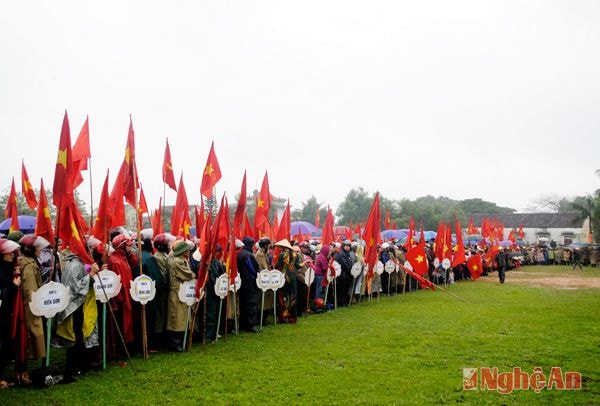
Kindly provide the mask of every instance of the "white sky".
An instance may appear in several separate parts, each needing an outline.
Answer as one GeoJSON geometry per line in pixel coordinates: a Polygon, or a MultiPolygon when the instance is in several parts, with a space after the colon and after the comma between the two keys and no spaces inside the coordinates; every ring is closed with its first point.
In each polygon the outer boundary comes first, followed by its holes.
{"type": "MultiPolygon", "coordinates": [[[[289,198],[295,208],[312,195],[336,207],[352,187],[360,186],[393,199],[441,194],[456,199],[478,197],[521,210],[541,194],[580,195],[600,188],[600,179],[593,173],[600,165],[600,1],[265,1],[199,1],[5,2],[0,13],[0,131],[3,159],[0,188],[8,187],[14,174],[20,191],[20,163],[23,156],[33,185],[38,188],[40,176],[51,187],[63,112],[69,110],[73,143],[88,113],[90,121],[94,193],[97,200],[107,167],[111,169],[111,183],[123,158],[130,113],[136,133],[138,169],[150,208],[155,208],[162,193],[161,169],[166,136],[170,142],[177,181],[182,170],[190,203],[198,202],[201,175],[212,139],[224,174],[216,189],[219,195],[226,189],[231,200],[238,193],[244,169],[248,169],[248,189],[260,188],[265,169],[269,171],[271,193],[289,198]]],[[[81,197],[89,200],[88,180],[80,188],[81,197]]],[[[167,204],[174,204],[175,193],[167,191],[167,204]]]]}

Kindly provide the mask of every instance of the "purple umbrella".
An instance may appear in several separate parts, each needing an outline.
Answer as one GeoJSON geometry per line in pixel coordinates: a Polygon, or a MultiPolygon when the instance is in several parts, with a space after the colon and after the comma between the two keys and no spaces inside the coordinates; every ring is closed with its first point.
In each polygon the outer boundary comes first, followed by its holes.
{"type": "MultiPolygon", "coordinates": [[[[32,233],[35,231],[36,221],[36,217],[32,216],[24,215],[19,215],[18,218],[20,231],[26,234],[28,233],[32,233]]],[[[12,222],[10,218],[7,219],[0,223],[0,232],[7,235],[12,222]]]]}
{"type": "Polygon", "coordinates": [[[319,228],[318,228],[312,224],[306,221],[296,221],[290,223],[292,236],[300,234],[311,234],[314,232],[319,230],[319,228]]]}

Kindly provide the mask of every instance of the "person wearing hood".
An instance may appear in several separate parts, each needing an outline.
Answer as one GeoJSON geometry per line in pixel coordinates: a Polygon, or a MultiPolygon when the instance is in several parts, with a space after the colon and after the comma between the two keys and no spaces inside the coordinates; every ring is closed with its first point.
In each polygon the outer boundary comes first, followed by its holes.
{"type": "Polygon", "coordinates": [[[335,260],[341,265],[341,275],[339,275],[337,282],[337,302],[338,306],[344,307],[348,306],[350,294],[352,277],[351,270],[355,262],[355,258],[351,250],[351,241],[345,240],[342,245],[341,251],[335,255],[335,260]]]}
{"type": "Polygon", "coordinates": [[[323,281],[326,276],[329,266],[329,261],[331,246],[329,245],[322,246],[315,263],[315,299],[320,298],[324,298],[323,281]]]}
{"type": "Polygon", "coordinates": [[[178,240],[173,244],[172,251],[172,255],[169,260],[170,272],[168,312],[167,325],[167,329],[170,334],[169,347],[172,351],[183,352],[183,338],[186,327],[186,321],[187,305],[179,300],[179,293],[180,285],[195,278],[195,276],[191,269],[189,264],[190,248],[188,244],[185,240],[178,240]]]}
{"type": "Polygon", "coordinates": [[[220,298],[215,292],[215,286],[218,278],[225,273],[225,268],[223,264],[223,250],[221,246],[217,244],[208,269],[208,278],[206,284],[206,303],[207,307],[206,314],[206,340],[209,342],[214,342],[217,338],[219,334],[217,327],[218,321],[221,316],[219,312],[219,304],[220,298]]]}
{"type": "Polygon", "coordinates": [[[99,346],[99,331],[97,322],[98,312],[93,284],[93,276],[97,274],[100,268],[97,263],[91,264],[84,264],[80,258],[69,250],[63,250],[61,267],[62,271],[61,282],[69,289],[70,299],[66,309],[56,315],[55,320],[57,327],[56,336],[52,344],[59,347],[67,347],[66,356],[66,369],[69,376],[80,375],[91,365],[92,348],[99,346]]]}
{"type": "Polygon", "coordinates": [[[246,236],[243,240],[244,247],[237,253],[237,260],[238,270],[242,283],[239,291],[240,311],[240,327],[245,330],[255,333],[259,332],[258,325],[258,288],[256,284],[256,280],[259,270],[259,266],[253,253],[253,247],[255,242],[253,238],[246,236]]]}
{"type": "MultiPolygon", "coordinates": [[[[108,269],[114,272],[121,277],[122,288],[119,293],[110,303],[120,325],[124,340],[128,345],[134,341],[134,316],[132,300],[129,293],[131,281],[134,279],[131,264],[137,263],[137,259],[136,255],[133,251],[133,240],[125,234],[118,234],[112,239],[111,243],[114,250],[110,255],[108,259],[108,269]]],[[[111,357],[115,357],[119,348],[117,334],[112,323],[109,323],[107,338],[108,353],[111,357]]]]}
{"type": "Polygon", "coordinates": [[[35,243],[37,238],[33,235],[29,234],[22,237],[19,241],[22,256],[20,261],[23,296],[23,302],[25,306],[25,316],[28,333],[29,343],[29,349],[34,359],[40,360],[46,357],[46,348],[44,334],[44,325],[42,317],[34,315],[31,310],[29,305],[32,294],[42,286],[41,269],[37,259],[41,250],[35,243]]]}
{"type": "MultiPolygon", "coordinates": [[[[13,351],[14,343],[11,334],[11,326],[13,322],[13,313],[18,291],[21,285],[21,280],[19,264],[18,260],[19,246],[16,242],[6,239],[0,239],[0,347],[0,389],[5,389],[13,384],[4,379],[4,368],[16,358],[13,351]]],[[[25,372],[24,368],[16,362],[15,365],[15,372],[19,381],[21,378],[21,373],[25,372]]]]}
{"type": "MultiPolygon", "coordinates": [[[[270,271],[272,268],[269,255],[269,251],[271,247],[271,240],[265,237],[260,239],[258,243],[259,248],[255,255],[258,265],[260,271],[266,269],[270,271]]],[[[274,292],[270,289],[264,293],[263,320],[263,325],[267,325],[269,316],[272,312],[274,301],[274,292]]],[[[262,293],[260,290],[258,293],[259,297],[257,300],[262,301],[262,293]]]]}
{"type": "Polygon", "coordinates": [[[163,344],[167,342],[166,332],[167,314],[169,291],[170,270],[169,259],[168,255],[170,250],[168,238],[166,234],[160,234],[154,237],[153,245],[156,250],[154,254],[160,273],[160,285],[157,279],[156,290],[156,295],[154,301],[153,299],[156,315],[156,319],[154,328],[154,332],[157,338],[163,344]]]}

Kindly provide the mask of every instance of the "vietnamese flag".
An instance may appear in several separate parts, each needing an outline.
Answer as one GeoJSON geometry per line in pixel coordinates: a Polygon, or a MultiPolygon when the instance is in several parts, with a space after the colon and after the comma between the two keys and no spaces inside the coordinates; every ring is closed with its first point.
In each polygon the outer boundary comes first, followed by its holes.
{"type": "Polygon", "coordinates": [[[462,236],[462,230],[459,219],[455,217],[455,223],[456,243],[457,241],[456,250],[453,256],[451,264],[453,268],[465,262],[466,258],[464,244],[462,236]]]}
{"type": "Polygon", "coordinates": [[[324,224],[322,233],[321,242],[322,245],[329,245],[334,242],[335,239],[333,230],[334,220],[332,210],[328,208],[327,216],[324,224]]]}
{"type": "Polygon", "coordinates": [[[405,254],[406,260],[408,260],[412,267],[414,272],[422,276],[423,275],[428,272],[428,266],[427,259],[425,251],[425,241],[419,241],[419,243],[405,254]]]}
{"type": "Polygon", "coordinates": [[[447,259],[451,260],[452,258],[452,241],[451,237],[452,231],[450,224],[449,224],[445,226],[445,233],[443,249],[443,259],[447,259]]]}
{"type": "Polygon", "coordinates": [[[388,207],[386,210],[386,214],[384,224],[384,228],[387,229],[385,230],[390,229],[390,210],[388,207]]]}
{"type": "Polygon", "coordinates": [[[520,239],[523,239],[524,237],[523,225],[521,224],[520,224],[518,232],[518,235],[520,239]]]}
{"type": "Polygon", "coordinates": [[[270,208],[271,201],[270,200],[271,197],[269,188],[268,175],[267,171],[264,176],[262,184],[260,193],[256,201],[256,209],[254,219],[254,225],[255,235],[258,235],[258,231],[260,227],[263,223],[268,222],[268,216],[270,208]]]}
{"type": "Polygon", "coordinates": [[[177,191],[174,177],[174,173],[172,163],[172,161],[169,144],[167,137],[162,170],[162,174],[163,182],[169,186],[172,190],[177,191]]]}
{"type": "Polygon", "coordinates": [[[243,179],[234,217],[234,224],[233,228],[235,237],[242,239],[243,237],[242,229],[242,224],[244,220],[245,209],[246,205],[247,194],[246,187],[246,171],[244,171],[243,179]]]}
{"type": "Polygon", "coordinates": [[[439,222],[434,244],[435,245],[434,250],[434,254],[437,259],[441,262],[443,258],[443,250],[445,235],[445,225],[443,222],[439,222]]]}
{"type": "MultiPolygon", "coordinates": [[[[279,232],[280,225],[279,224],[278,214],[276,212],[275,214],[273,224],[271,228],[271,232],[269,234],[267,231],[266,235],[272,240],[276,239],[279,232]]],[[[275,240],[278,241],[279,239],[275,240]]]]}
{"type": "Polygon", "coordinates": [[[227,268],[227,272],[229,276],[229,283],[230,285],[234,283],[236,278],[238,274],[237,257],[237,250],[235,242],[236,238],[236,235],[231,235],[229,246],[229,253],[227,261],[228,266],[227,268]]]}
{"type": "Polygon", "coordinates": [[[146,200],[143,191],[143,189],[140,184],[140,195],[138,209],[138,226],[140,230],[142,229],[143,221],[143,215],[144,213],[148,214],[149,212],[146,200]]]}
{"type": "Polygon", "coordinates": [[[404,249],[408,251],[412,249],[413,243],[413,238],[415,235],[415,223],[413,217],[411,216],[410,218],[408,235],[407,236],[405,243],[403,246],[404,249]]]}
{"type": "MultiPolygon", "coordinates": [[[[213,242],[219,245],[225,254],[227,248],[227,244],[229,240],[230,230],[230,222],[228,201],[226,196],[224,192],[221,200],[221,204],[218,211],[215,223],[213,225],[213,242]]],[[[216,251],[216,245],[214,245],[212,250],[211,255],[216,251]]]]}
{"type": "MultiPolygon", "coordinates": [[[[112,218],[113,214],[110,207],[110,196],[108,192],[108,187],[109,173],[107,169],[105,181],[101,192],[99,205],[93,228],[91,232],[92,235],[103,243],[107,243],[109,238],[110,230],[112,223],[112,218]]],[[[122,204],[122,195],[120,198],[122,204]]]]}
{"type": "Polygon", "coordinates": [[[130,116],[130,123],[124,160],[122,166],[124,167],[123,176],[123,194],[127,202],[134,207],[136,206],[136,195],[139,184],[137,174],[135,155],[135,149],[134,132],[130,116]]]}
{"type": "Polygon", "coordinates": [[[52,244],[54,244],[55,240],[49,208],[46,193],[44,187],[43,178],[41,181],[39,203],[37,210],[36,224],[35,233],[36,236],[41,236],[43,237],[52,244]]]}
{"type": "Polygon", "coordinates": [[[243,235],[246,236],[253,236],[254,234],[254,232],[252,227],[249,221],[249,219],[246,213],[244,213],[244,230],[243,235]]]}
{"type": "Polygon", "coordinates": [[[421,287],[421,288],[425,289],[425,288],[429,287],[433,290],[435,290],[435,284],[428,280],[423,278],[422,276],[406,267],[402,265],[401,266],[406,273],[413,278],[418,281],[421,287]]]}
{"type": "Polygon", "coordinates": [[[320,226],[320,208],[317,208],[316,214],[315,217],[315,225],[318,229],[320,226]]]}
{"type": "Polygon", "coordinates": [[[483,270],[483,267],[482,258],[481,254],[475,254],[477,255],[472,255],[467,261],[467,268],[468,268],[471,275],[471,280],[475,280],[479,278],[483,270]]]}
{"type": "Polygon", "coordinates": [[[371,283],[374,272],[374,268],[377,262],[378,256],[378,245],[380,238],[380,225],[381,221],[380,208],[379,195],[377,191],[375,195],[371,209],[365,227],[362,237],[366,244],[365,249],[365,254],[364,258],[367,265],[368,265],[367,278],[367,286],[369,294],[371,293],[371,283]]]}
{"type": "Polygon", "coordinates": [[[57,217],[57,232],[58,238],[62,240],[62,247],[67,248],[81,259],[86,264],[93,264],[93,259],[89,256],[84,239],[84,229],[83,225],[86,222],[81,223],[82,216],[74,201],[71,204],[61,207],[59,215],[57,217]]]}
{"type": "Polygon", "coordinates": [[[291,215],[290,213],[291,211],[289,199],[288,200],[287,205],[282,216],[281,223],[280,221],[279,227],[275,236],[275,240],[278,241],[285,239],[291,240],[291,215]]]}
{"type": "Polygon", "coordinates": [[[8,198],[7,203],[5,210],[5,218],[11,218],[11,224],[9,227],[9,232],[18,231],[20,228],[18,217],[18,204],[17,197],[14,180],[13,176],[12,183],[10,193],[8,198]]]}
{"type": "Polygon", "coordinates": [[[211,146],[204,170],[201,185],[201,194],[208,198],[212,197],[212,189],[221,178],[221,172],[220,168],[214,149],[214,140],[211,144],[211,146]]]}
{"type": "Polygon", "coordinates": [[[359,223],[356,223],[354,230],[354,232],[356,235],[357,233],[360,239],[361,233],[361,226],[360,221],[359,223]]]}
{"type": "Polygon", "coordinates": [[[76,188],[83,182],[83,178],[81,174],[81,171],[89,169],[87,160],[91,157],[89,134],[89,120],[86,115],[86,119],[75,143],[72,148],[73,174],[73,187],[76,188]]]}
{"type": "Polygon", "coordinates": [[[191,220],[189,216],[189,206],[186,191],[183,182],[183,176],[181,173],[177,194],[175,206],[174,206],[171,219],[171,233],[175,236],[181,236],[187,239],[191,238],[190,237],[191,220]]]}
{"type": "Polygon", "coordinates": [[[111,212],[110,229],[118,226],[125,225],[125,211],[123,201],[124,174],[126,169],[124,165],[122,165],[115,180],[114,184],[109,197],[109,207],[111,212]]]}
{"type": "Polygon", "coordinates": [[[161,198],[160,196],[159,201],[158,209],[154,211],[154,215],[152,219],[152,223],[153,235],[156,236],[163,233],[162,216],[162,196],[161,198]]]}
{"type": "Polygon", "coordinates": [[[55,168],[55,172],[53,188],[53,202],[57,209],[74,201],[73,186],[73,169],[70,130],[67,112],[65,110],[59,143],[57,160],[55,168]]]}
{"type": "Polygon", "coordinates": [[[204,204],[204,201],[201,197],[201,205],[199,211],[196,204],[195,208],[195,212],[196,232],[196,236],[200,239],[203,228],[208,216],[206,212],[204,204]]]}
{"type": "Polygon", "coordinates": [[[33,189],[31,184],[23,160],[22,163],[22,193],[26,200],[28,205],[31,209],[35,209],[37,206],[37,200],[33,189]]]}
{"type": "Polygon", "coordinates": [[[353,227],[352,220],[350,220],[348,228],[346,231],[346,239],[352,241],[353,239],[353,227]]]}

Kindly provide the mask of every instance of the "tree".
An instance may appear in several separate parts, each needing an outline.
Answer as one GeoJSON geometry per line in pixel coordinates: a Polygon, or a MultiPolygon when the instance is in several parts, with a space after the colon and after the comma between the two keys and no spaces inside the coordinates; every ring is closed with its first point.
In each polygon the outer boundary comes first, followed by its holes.
{"type": "MultiPolygon", "coordinates": [[[[351,221],[354,223],[361,221],[365,221],[368,217],[375,195],[375,193],[370,194],[361,187],[356,188],[358,189],[352,189],[346,196],[338,208],[335,213],[337,217],[337,225],[346,225],[351,221]]],[[[384,200],[381,196],[380,199],[384,200]]]]}
{"type": "Polygon", "coordinates": [[[592,241],[596,242],[600,241],[600,188],[592,195],[588,195],[583,199],[572,203],[571,206],[578,214],[578,220],[583,221],[588,219],[590,224],[590,233],[592,236],[592,241]]]}
{"type": "Polygon", "coordinates": [[[324,203],[319,203],[317,199],[314,195],[312,195],[306,202],[302,202],[302,208],[292,210],[291,217],[292,221],[306,221],[314,225],[317,211],[320,209],[320,219],[323,223],[327,214],[327,208],[320,208],[324,203]]]}

